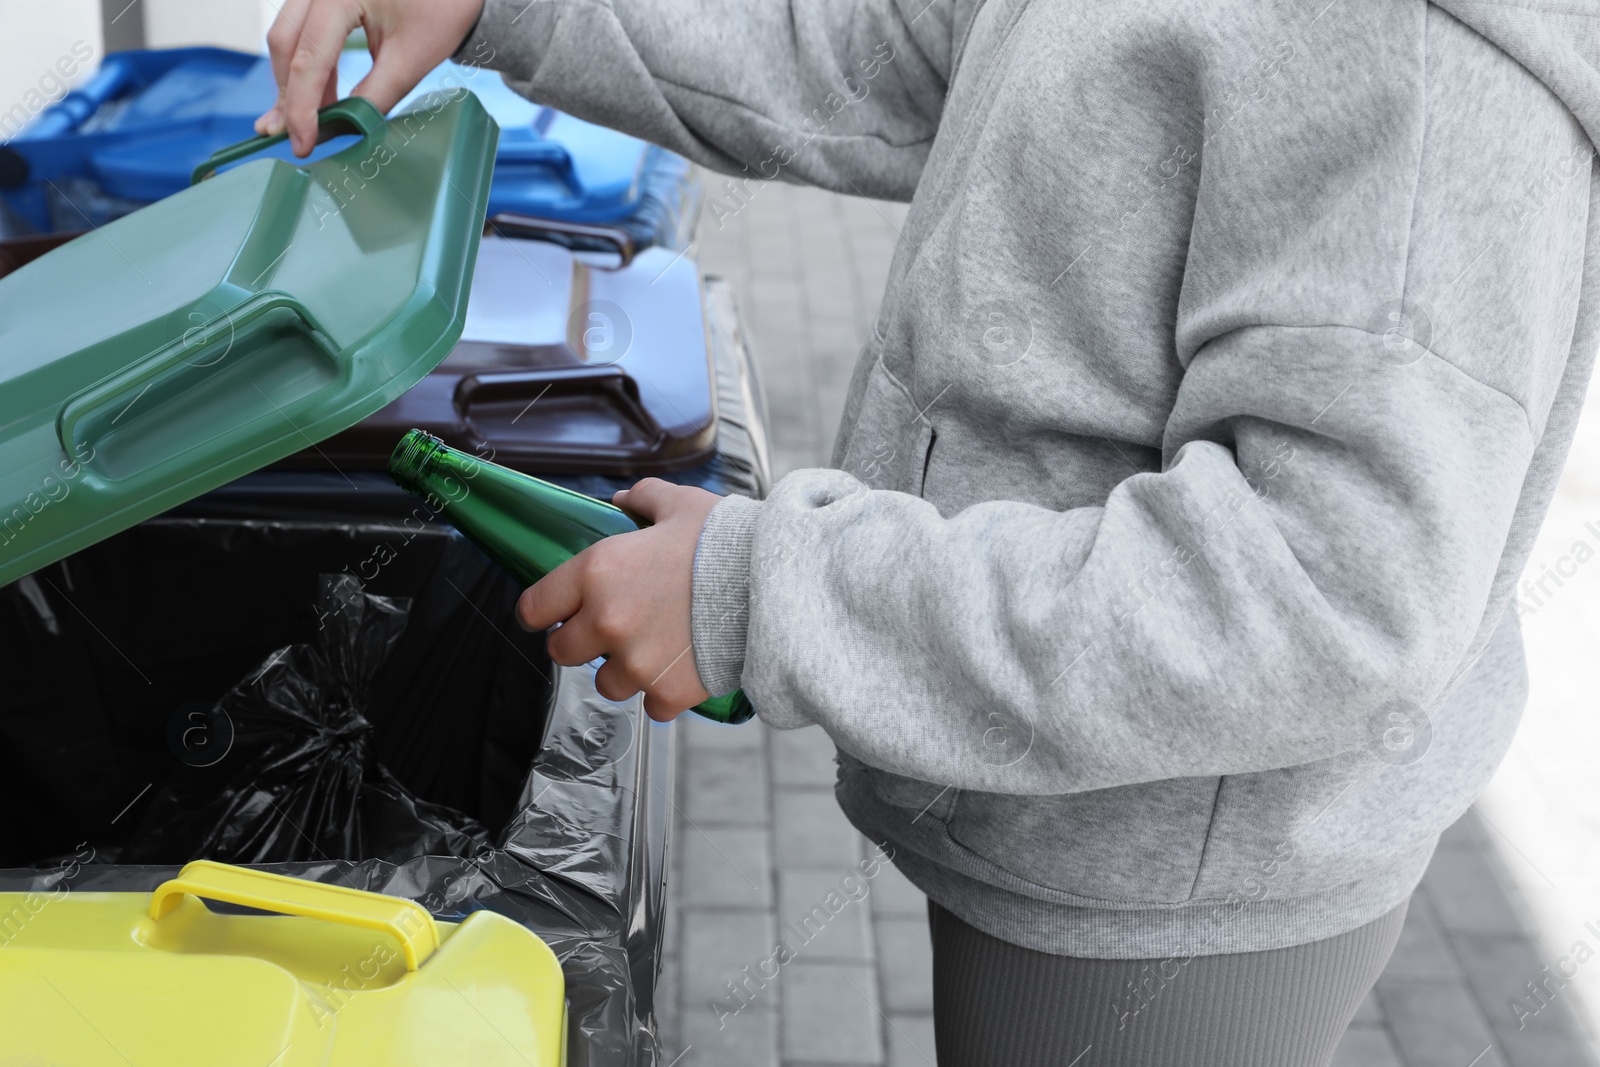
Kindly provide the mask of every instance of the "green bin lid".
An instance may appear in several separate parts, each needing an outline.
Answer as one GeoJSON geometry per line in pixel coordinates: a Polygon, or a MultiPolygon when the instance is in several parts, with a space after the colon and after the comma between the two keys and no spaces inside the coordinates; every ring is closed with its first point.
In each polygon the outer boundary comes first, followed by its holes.
{"type": "Polygon", "coordinates": [[[499,131],[472,93],[430,94],[388,122],[364,100],[352,97],[322,110],[323,133],[360,133],[353,146],[306,167],[262,158],[207,176],[281,138],[260,138],[223,150],[197,169],[194,186],[72,241],[0,280],[0,585],[352,426],[413,386],[448,355],[462,331],[499,131]]]}

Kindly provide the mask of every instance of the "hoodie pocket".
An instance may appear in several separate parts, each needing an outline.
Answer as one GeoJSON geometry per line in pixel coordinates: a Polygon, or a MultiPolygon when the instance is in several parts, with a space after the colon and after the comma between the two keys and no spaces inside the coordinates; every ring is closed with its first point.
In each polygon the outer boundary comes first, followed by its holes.
{"type": "Polygon", "coordinates": [[[960,792],[953,788],[897,774],[857,763],[875,795],[884,804],[897,809],[914,813],[912,822],[925,821],[932,825],[946,822],[960,792]]]}
{"type": "Polygon", "coordinates": [[[932,425],[918,407],[907,389],[878,359],[873,366],[863,389],[857,417],[838,467],[871,488],[919,494],[933,437],[932,425]]]}
{"type": "Polygon", "coordinates": [[[930,422],[925,422],[922,434],[917,447],[917,453],[922,457],[918,470],[918,476],[915,491],[917,495],[925,497],[925,492],[929,467],[937,440],[937,432],[930,422]]]}
{"type": "Polygon", "coordinates": [[[1175,779],[1065,795],[1027,796],[962,792],[947,823],[951,838],[963,848],[1033,885],[1090,899],[1119,902],[1176,903],[1190,899],[1198,876],[1220,778],[1175,779]]]}

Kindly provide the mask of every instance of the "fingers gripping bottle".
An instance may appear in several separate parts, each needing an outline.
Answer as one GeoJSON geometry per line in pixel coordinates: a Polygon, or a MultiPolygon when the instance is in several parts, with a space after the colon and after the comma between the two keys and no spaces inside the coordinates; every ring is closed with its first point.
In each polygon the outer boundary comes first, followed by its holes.
{"type": "MultiPolygon", "coordinates": [[[[505,570],[530,585],[579,552],[607,536],[639,529],[638,524],[620,509],[612,505],[454,449],[422,430],[414,429],[405,434],[390,457],[388,472],[397,485],[422,499],[505,570]]],[[[747,721],[755,710],[741,689],[703,702],[691,710],[720,723],[737,723],[747,721]]]]}

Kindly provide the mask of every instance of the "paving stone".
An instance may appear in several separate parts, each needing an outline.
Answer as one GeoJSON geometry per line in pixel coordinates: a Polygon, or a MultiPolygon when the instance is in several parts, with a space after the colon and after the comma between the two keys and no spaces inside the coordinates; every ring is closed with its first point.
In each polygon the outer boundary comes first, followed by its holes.
{"type": "Polygon", "coordinates": [[[816,466],[816,447],[814,426],[809,422],[786,422],[781,419],[773,418],[768,427],[772,454],[782,454],[800,467],[816,466]]]}
{"type": "Polygon", "coordinates": [[[846,231],[846,237],[855,253],[853,263],[860,288],[861,305],[871,315],[875,316],[886,292],[894,255],[894,249],[898,239],[894,231],[880,221],[876,221],[877,230],[850,226],[846,231]]]}
{"type": "Polygon", "coordinates": [[[760,374],[769,400],[769,434],[783,426],[812,424],[815,420],[813,380],[805,363],[811,359],[804,343],[804,334],[800,325],[801,311],[797,308],[787,310],[757,305],[752,309],[748,327],[754,344],[760,345],[764,361],[760,374]],[[771,405],[771,397],[785,395],[799,402],[781,405],[771,405]]]}
{"type": "Polygon", "coordinates": [[[787,242],[791,234],[792,221],[790,207],[789,186],[775,182],[755,191],[747,199],[747,205],[736,218],[745,229],[754,245],[754,250],[773,258],[783,258],[783,247],[773,247],[778,242],[787,242]]]}
{"type": "Polygon", "coordinates": [[[856,282],[847,275],[841,274],[829,276],[812,274],[807,279],[808,336],[815,351],[843,350],[853,351],[863,339],[856,327],[855,292],[856,282]]]}
{"type": "Polygon", "coordinates": [[[698,906],[725,906],[739,908],[770,908],[773,901],[771,882],[771,836],[766,829],[686,825],[680,824],[682,831],[677,843],[682,860],[678,875],[681,895],[698,906]]]}
{"type": "Polygon", "coordinates": [[[1394,952],[1383,973],[1383,978],[1460,980],[1462,972],[1435,914],[1428,894],[1418,892],[1412,897],[1401,933],[1394,952]]]}
{"type": "Polygon", "coordinates": [[[859,302],[875,312],[877,304],[883,296],[893,257],[893,248],[896,238],[895,231],[880,219],[874,217],[869,224],[860,227],[850,226],[845,229],[845,238],[855,253],[852,264],[859,287],[859,302]]]}
{"type": "Polygon", "coordinates": [[[1443,928],[1451,934],[1489,935],[1523,935],[1524,926],[1517,912],[1509,901],[1505,884],[1490,853],[1480,850],[1452,848],[1437,850],[1422,883],[1432,901],[1443,928]]]}
{"type": "MultiPolygon", "coordinates": [[[[768,434],[786,427],[812,426],[817,418],[813,412],[814,390],[810,375],[793,366],[786,366],[769,373],[763,366],[762,383],[768,398],[768,434]],[[774,396],[803,397],[804,403],[773,403],[774,396]]],[[[803,349],[802,339],[792,326],[763,320],[752,325],[757,337],[766,337],[775,332],[779,337],[763,352],[770,351],[773,364],[792,363],[810,359],[803,349]]]]}
{"type": "Polygon", "coordinates": [[[843,411],[848,393],[849,382],[861,348],[857,346],[846,351],[840,350],[837,372],[819,386],[818,395],[818,402],[824,413],[824,425],[836,427],[843,411]]]}
{"type": "Polygon", "coordinates": [[[771,454],[771,464],[774,479],[778,479],[795,470],[814,468],[819,464],[812,458],[814,447],[808,446],[803,448],[773,448],[771,454]]]}
{"type": "Polygon", "coordinates": [[[1473,997],[1464,983],[1421,981],[1397,981],[1378,985],[1379,998],[1396,1046],[1406,1067],[1508,1067],[1506,1062],[1473,997]]]}
{"type": "Polygon", "coordinates": [[[683,822],[683,817],[675,811],[672,815],[672,831],[667,839],[667,892],[664,907],[666,911],[666,929],[664,937],[666,955],[681,955],[683,948],[683,923],[678,922],[678,904],[683,898],[683,835],[691,831],[683,822]]]}
{"type": "Polygon", "coordinates": [[[1525,1032],[1529,1030],[1569,1034],[1576,1032],[1576,1024],[1568,1001],[1575,999],[1578,991],[1561,982],[1559,975],[1544,969],[1546,960],[1532,941],[1524,938],[1463,936],[1453,940],[1456,952],[1461,959],[1468,981],[1488,1015],[1491,1026],[1501,1031],[1525,1032]],[[1527,991],[1526,984],[1531,981],[1543,988],[1543,998],[1527,991]],[[1513,1010],[1509,1002],[1514,997],[1529,1013],[1521,1014],[1513,1010]]]}
{"type": "Polygon", "coordinates": [[[1501,1034],[1501,1046],[1512,1067],[1595,1067],[1596,1059],[1585,1047],[1580,1039],[1572,1035],[1555,1032],[1536,1032],[1528,1030],[1512,1034],[1501,1034]]]}
{"type": "Polygon", "coordinates": [[[870,966],[797,961],[785,968],[781,976],[782,1014],[781,1050],[784,1059],[818,1063],[882,1064],[883,1058],[882,1019],[877,1006],[875,977],[870,966]]]}
{"type": "MultiPolygon", "coordinates": [[[[780,1003],[791,1010],[784,1046],[790,1067],[801,1063],[882,1062],[885,1022],[875,1009],[879,981],[866,961],[872,945],[870,914],[902,914],[926,922],[923,897],[885,863],[870,882],[869,902],[850,904],[809,947],[850,954],[862,963],[822,969],[803,958],[790,964],[720,1030],[707,1003],[715,994],[726,998],[725,983],[765,958],[777,936],[772,913],[722,910],[721,901],[736,900],[739,908],[763,898],[728,867],[730,860],[763,886],[772,862],[761,862],[759,834],[726,836],[718,832],[735,825],[757,831],[770,816],[780,845],[776,859],[786,875],[778,893],[780,919],[827,890],[863,856],[863,842],[832,799],[833,749],[820,729],[775,733],[758,724],[727,728],[687,718],[681,721],[680,795],[669,897],[669,942],[679,947],[664,982],[679,985],[682,1001],[673,1056],[689,1049],[677,1067],[768,1067],[778,1062],[780,1003]],[[755,798],[755,780],[776,776],[776,804],[755,798]],[[729,856],[719,857],[697,825],[729,856]]],[[[704,214],[696,254],[702,269],[729,277],[769,394],[774,474],[827,462],[851,369],[878,309],[895,237],[873,204],[771,182],[750,186],[749,201],[718,225],[704,214]]],[[[926,1056],[917,1055],[889,1028],[897,1064],[932,1067],[931,1020],[903,1015],[894,1022],[926,1056]]],[[[883,213],[903,223],[904,206],[890,206],[883,213]]],[[[710,192],[721,197],[721,179],[713,179],[710,192]]]]}
{"type": "Polygon", "coordinates": [[[871,335],[872,327],[879,309],[878,303],[873,303],[858,313],[856,324],[859,336],[863,339],[863,344],[871,335]]]}
{"type": "Polygon", "coordinates": [[[1474,849],[1483,849],[1490,846],[1487,830],[1474,808],[1469,810],[1441,834],[1440,848],[1451,848],[1460,847],[1474,849]]]}
{"type": "Polygon", "coordinates": [[[1384,1021],[1382,1012],[1375,991],[1369,991],[1358,1006],[1356,1013],[1352,1021],[1352,1025],[1381,1025],[1384,1021]]]}
{"type": "Polygon", "coordinates": [[[898,241],[904,229],[906,209],[903,205],[889,204],[852,198],[856,209],[846,211],[846,227],[854,239],[852,243],[858,246],[869,242],[886,244],[891,247],[898,241]]]}
{"type": "Polygon", "coordinates": [[[887,1037],[889,1050],[888,1067],[936,1067],[936,1048],[932,1015],[910,1015],[891,1012],[888,1019],[887,1037]]]}
{"type": "Polygon", "coordinates": [[[871,962],[874,957],[869,905],[864,895],[869,884],[854,865],[834,871],[817,868],[783,870],[779,872],[778,935],[805,961],[833,959],[871,962]]]}
{"type": "Polygon", "coordinates": [[[814,727],[793,730],[774,731],[772,739],[772,772],[774,780],[778,785],[794,785],[832,788],[837,776],[837,749],[824,730],[814,727]]]}
{"type": "MultiPolygon", "coordinates": [[[[791,406],[770,404],[773,395],[805,393],[809,404],[812,385],[806,377],[790,369],[773,373],[763,372],[763,387],[769,397],[768,426],[769,435],[798,427],[810,427],[814,421],[812,414],[791,406]]],[[[775,362],[785,360],[796,360],[804,358],[797,350],[797,339],[790,335],[782,342],[773,346],[775,362]]]]}
{"type": "Polygon", "coordinates": [[[736,260],[742,249],[741,228],[737,223],[737,216],[723,218],[720,223],[708,214],[702,218],[696,233],[696,260],[709,273],[720,273],[725,276],[729,273],[731,262],[736,260]]]}
{"type": "Polygon", "coordinates": [[[781,181],[771,181],[761,186],[758,194],[750,198],[753,206],[757,202],[765,210],[753,212],[749,221],[753,234],[759,235],[763,229],[780,229],[787,233],[792,215],[792,209],[797,194],[804,192],[803,188],[781,181]]]}
{"type": "MultiPolygon", "coordinates": [[[[801,279],[794,271],[770,272],[758,261],[754,266],[744,290],[736,294],[740,307],[748,312],[747,326],[759,334],[773,324],[787,327],[791,332],[784,335],[773,335],[767,339],[772,343],[797,340],[804,337],[808,330],[801,279]]],[[[763,376],[774,374],[809,375],[812,369],[803,364],[780,365],[763,363],[759,369],[763,376]]],[[[801,405],[790,403],[789,407],[801,414],[808,414],[801,405]]]]}
{"type": "Polygon", "coordinates": [[[844,228],[836,217],[816,220],[817,224],[799,227],[796,233],[796,241],[791,247],[798,252],[802,263],[814,269],[807,271],[808,275],[817,273],[814,268],[820,265],[833,265],[839,275],[848,276],[851,271],[838,269],[840,257],[848,254],[848,245],[844,237],[844,228]]]}
{"type": "Polygon", "coordinates": [[[694,748],[685,753],[683,772],[679,779],[680,801],[688,818],[701,827],[722,824],[765,825],[770,821],[769,790],[766,759],[744,753],[713,748],[694,748]]]}
{"type": "MultiPolygon", "coordinates": [[[[753,973],[770,953],[774,943],[773,922],[769,912],[741,912],[689,908],[683,912],[684,935],[680,977],[681,1002],[687,1017],[706,1012],[709,1001],[730,999],[727,983],[743,979],[747,965],[753,973]]],[[[749,988],[747,996],[759,1006],[776,1008],[776,998],[770,981],[763,986],[759,981],[749,988]]]]}
{"type": "Polygon", "coordinates": [[[759,720],[737,725],[719,724],[698,715],[684,715],[675,720],[671,727],[678,732],[679,744],[690,750],[702,750],[754,752],[764,751],[766,733],[770,732],[759,720]]]}
{"type": "Polygon", "coordinates": [[[1380,1026],[1364,1025],[1352,1025],[1342,1037],[1331,1062],[1331,1067],[1408,1067],[1401,1059],[1386,1030],[1380,1026]]]}
{"type": "MultiPolygon", "coordinates": [[[[739,295],[742,303],[748,304],[752,311],[764,318],[780,315],[790,316],[804,328],[805,324],[801,314],[803,307],[803,295],[798,279],[792,270],[770,275],[759,271],[753,276],[747,293],[739,295]]],[[[809,370],[803,366],[793,366],[788,368],[791,373],[804,374],[809,370]]]]}
{"type": "MultiPolygon", "coordinates": [[[[774,270],[758,258],[753,264],[746,289],[738,295],[744,307],[748,307],[754,324],[770,323],[780,316],[792,325],[798,336],[803,336],[806,326],[803,310],[803,295],[801,279],[792,268],[774,270]]],[[[783,368],[793,374],[805,374],[810,370],[802,364],[783,368]]],[[[768,364],[763,364],[760,370],[765,375],[769,369],[768,364]]]]}
{"type": "MultiPolygon", "coordinates": [[[[679,958],[682,951],[683,927],[678,906],[681,899],[683,883],[675,865],[668,873],[667,898],[664,905],[664,915],[663,958],[679,958]]],[[[669,848],[669,854],[675,859],[683,850],[676,848],[669,848]]]]}
{"type": "Polygon", "coordinates": [[[875,924],[874,932],[885,1007],[890,1012],[932,1013],[933,1007],[931,939],[926,919],[879,919],[875,924]]]}
{"type": "Polygon", "coordinates": [[[875,916],[919,917],[926,927],[927,918],[927,897],[891,863],[881,863],[872,879],[872,903],[875,916]]]}
{"type": "Polygon", "coordinates": [[[833,870],[842,870],[856,864],[861,857],[861,837],[839,808],[831,789],[805,789],[783,788],[776,791],[774,847],[779,868],[817,867],[833,870]]]}
{"type": "Polygon", "coordinates": [[[680,1058],[676,1064],[667,1059],[662,1067],[778,1067],[778,1019],[776,1010],[752,1007],[722,1018],[720,1022],[704,1005],[696,1005],[686,1012],[682,1025],[683,1047],[673,1053],[680,1058]]]}
{"type": "Polygon", "coordinates": [[[666,955],[663,960],[655,991],[655,1012],[657,1023],[657,1033],[662,1045],[665,1062],[670,1062],[682,1049],[681,1029],[682,1010],[679,995],[679,983],[681,972],[681,962],[675,955],[666,955]]]}

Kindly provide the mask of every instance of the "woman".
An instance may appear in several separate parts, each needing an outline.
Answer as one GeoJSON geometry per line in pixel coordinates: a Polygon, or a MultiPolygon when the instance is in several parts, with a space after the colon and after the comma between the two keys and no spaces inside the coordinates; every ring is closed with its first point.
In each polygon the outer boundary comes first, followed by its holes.
{"type": "Polygon", "coordinates": [[[771,727],[823,726],[840,748],[840,803],[930,897],[940,1064],[1322,1065],[1384,963],[1440,832],[1468,806],[1508,748],[1526,689],[1517,620],[1506,608],[1567,451],[1599,337],[1593,140],[1600,131],[1600,23],[1585,5],[1501,0],[741,0],[288,0],[269,40],[284,96],[260,122],[307,152],[345,33],[364,24],[378,60],[356,92],[386,109],[445,55],[500,70],[520,92],[744,178],[779,178],[912,203],[873,336],[857,365],[831,469],[793,472],[761,503],[648,481],[618,497],[656,525],[595,547],[526,592],[518,612],[562,664],[607,656],[599,690],[664,718],[741,684],[771,727]]]}

